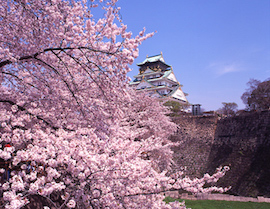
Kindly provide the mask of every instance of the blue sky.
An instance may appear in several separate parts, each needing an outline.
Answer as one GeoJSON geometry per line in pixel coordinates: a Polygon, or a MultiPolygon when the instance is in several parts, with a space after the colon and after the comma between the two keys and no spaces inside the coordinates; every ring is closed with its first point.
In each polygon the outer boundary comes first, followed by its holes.
{"type": "MultiPolygon", "coordinates": [[[[158,54],[162,51],[166,63],[172,66],[178,80],[183,86],[183,91],[189,94],[188,99],[190,103],[195,104],[200,103],[205,110],[215,110],[221,107],[223,102],[236,102],[241,110],[245,107],[240,98],[247,87],[247,83],[251,77],[262,81],[270,77],[270,0],[153,0],[119,0],[117,5],[121,7],[121,12],[123,23],[128,25],[128,30],[133,32],[135,36],[145,27],[147,32],[157,31],[153,37],[147,40],[139,47],[141,53],[134,63],[139,63],[145,59],[147,54],[149,56],[158,54]]],[[[130,67],[134,70],[128,74],[131,78],[138,73],[138,67],[134,64],[130,67]]]]}

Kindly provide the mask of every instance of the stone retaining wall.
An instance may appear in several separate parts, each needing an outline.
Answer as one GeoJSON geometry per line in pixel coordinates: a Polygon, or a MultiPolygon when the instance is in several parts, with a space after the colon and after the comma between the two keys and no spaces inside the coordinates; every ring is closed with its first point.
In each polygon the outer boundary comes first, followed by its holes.
{"type": "Polygon", "coordinates": [[[186,176],[193,177],[202,177],[204,173],[214,174],[216,167],[228,165],[232,169],[219,181],[217,186],[227,187],[232,186],[229,194],[237,196],[255,197],[259,196],[270,197],[270,116],[270,110],[267,111],[248,113],[232,117],[220,119],[216,116],[190,116],[184,115],[176,117],[172,117],[172,121],[179,125],[178,132],[171,136],[171,141],[182,142],[179,146],[173,148],[174,154],[174,170],[184,170],[186,176]]]}
{"type": "Polygon", "coordinates": [[[172,118],[172,121],[176,123],[178,126],[177,132],[171,136],[171,140],[177,142],[182,142],[180,145],[172,148],[174,152],[174,160],[175,164],[173,165],[174,170],[185,170],[185,174],[191,177],[200,177],[204,174],[208,161],[208,157],[210,153],[214,139],[217,122],[218,118],[215,116],[206,116],[208,117],[200,116],[193,116],[183,115],[181,116],[172,118]]]}

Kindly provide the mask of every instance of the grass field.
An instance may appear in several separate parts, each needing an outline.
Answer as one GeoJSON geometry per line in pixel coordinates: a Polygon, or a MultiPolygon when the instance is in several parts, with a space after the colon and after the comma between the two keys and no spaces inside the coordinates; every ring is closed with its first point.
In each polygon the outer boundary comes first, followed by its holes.
{"type": "MultiPolygon", "coordinates": [[[[270,203],[265,203],[247,202],[243,202],[229,201],[225,201],[205,200],[185,200],[186,205],[188,208],[197,209],[270,209],[270,203]]],[[[176,200],[182,201],[184,200],[169,198],[171,197],[166,197],[164,201],[167,202],[175,201],[176,200]]]]}

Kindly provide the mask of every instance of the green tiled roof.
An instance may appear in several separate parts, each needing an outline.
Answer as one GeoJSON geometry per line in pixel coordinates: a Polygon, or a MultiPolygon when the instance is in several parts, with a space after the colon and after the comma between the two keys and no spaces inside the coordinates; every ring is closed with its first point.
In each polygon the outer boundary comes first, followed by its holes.
{"type": "Polygon", "coordinates": [[[149,63],[160,61],[161,62],[169,67],[171,66],[167,64],[166,64],[164,59],[162,55],[163,54],[161,54],[157,55],[148,57],[142,62],[137,64],[139,66],[143,65],[148,62],[149,63]]]}
{"type": "Polygon", "coordinates": [[[171,96],[172,94],[176,92],[176,90],[180,87],[177,86],[176,88],[169,93],[168,92],[167,96],[171,96]]]}
{"type": "Polygon", "coordinates": [[[141,82],[139,81],[133,81],[128,84],[132,85],[135,84],[139,84],[141,82]]]}
{"type": "Polygon", "coordinates": [[[169,71],[165,71],[163,77],[166,77],[170,75],[172,71],[173,70],[167,70],[169,71]]]}

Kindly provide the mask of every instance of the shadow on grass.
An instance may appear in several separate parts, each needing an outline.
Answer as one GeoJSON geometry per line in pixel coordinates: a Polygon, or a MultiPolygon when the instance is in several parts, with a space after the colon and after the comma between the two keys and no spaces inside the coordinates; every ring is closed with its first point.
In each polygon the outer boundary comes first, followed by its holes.
{"type": "Polygon", "coordinates": [[[243,202],[229,201],[225,201],[205,200],[190,200],[174,199],[170,197],[166,197],[164,200],[166,203],[176,201],[181,201],[179,202],[185,201],[186,206],[187,208],[198,209],[270,209],[270,203],[266,203],[248,202],[243,202]]]}

